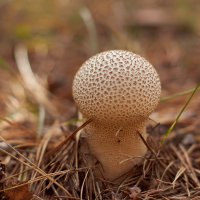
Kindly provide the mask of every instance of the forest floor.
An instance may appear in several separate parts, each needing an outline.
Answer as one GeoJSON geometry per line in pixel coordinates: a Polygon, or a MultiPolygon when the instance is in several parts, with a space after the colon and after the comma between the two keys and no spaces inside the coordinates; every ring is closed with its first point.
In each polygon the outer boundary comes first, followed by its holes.
{"type": "Polygon", "coordinates": [[[200,1],[172,0],[168,1],[150,0],[123,1],[109,0],[93,1],[89,0],[73,2],[74,1],[57,1],[37,0],[32,3],[25,0],[19,1],[11,1],[1,0],[0,5],[0,132],[0,199],[14,200],[45,199],[145,199],[200,199],[200,85],[200,22],[200,1]],[[144,57],[154,65],[160,76],[162,87],[162,94],[160,104],[156,110],[150,117],[147,129],[149,137],[150,148],[143,163],[135,167],[135,173],[130,174],[120,185],[95,178],[91,169],[79,153],[79,147],[84,141],[74,140],[77,132],[77,111],[71,93],[72,80],[77,70],[85,60],[95,53],[111,49],[122,49],[132,51],[144,57]],[[174,122],[176,126],[171,130],[164,144],[160,143],[174,122]]]}

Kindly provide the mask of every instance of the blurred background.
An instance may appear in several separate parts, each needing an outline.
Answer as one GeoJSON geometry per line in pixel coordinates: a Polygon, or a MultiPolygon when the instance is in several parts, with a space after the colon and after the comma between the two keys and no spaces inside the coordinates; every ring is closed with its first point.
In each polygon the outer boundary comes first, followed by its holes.
{"type": "MultiPolygon", "coordinates": [[[[0,101],[1,117],[6,117],[19,121],[40,121],[45,112],[50,113],[45,119],[65,121],[75,116],[76,110],[71,95],[71,87],[74,74],[85,60],[98,52],[113,49],[127,49],[143,56],[153,64],[160,75],[162,84],[162,97],[178,93],[195,87],[200,81],[200,0],[170,0],[166,1],[158,0],[100,0],[33,0],[0,0],[0,101]],[[30,65],[23,64],[23,60],[28,60],[30,65]],[[29,85],[29,81],[34,83],[29,85]]],[[[171,124],[189,96],[182,96],[161,103],[157,111],[151,116],[155,121],[167,124],[171,124]]],[[[189,108],[182,117],[183,126],[194,124],[199,116],[199,95],[196,95],[192,101],[189,108]]]]}

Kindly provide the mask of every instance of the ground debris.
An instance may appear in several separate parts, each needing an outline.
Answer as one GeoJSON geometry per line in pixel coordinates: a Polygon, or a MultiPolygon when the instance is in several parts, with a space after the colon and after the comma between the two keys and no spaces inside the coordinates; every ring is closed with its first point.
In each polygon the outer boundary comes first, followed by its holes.
{"type": "MultiPolygon", "coordinates": [[[[17,187],[10,190],[6,191],[7,199],[14,195],[17,200],[24,199],[29,200],[33,195],[43,199],[64,199],[110,199],[131,199],[135,200],[146,199],[175,199],[200,198],[200,192],[198,188],[200,187],[200,172],[199,168],[200,162],[199,157],[200,147],[200,143],[196,141],[193,145],[175,144],[172,141],[176,141],[176,137],[172,138],[158,148],[154,149],[154,153],[148,152],[143,162],[136,166],[126,175],[124,181],[119,184],[94,177],[93,167],[87,161],[85,155],[81,153],[80,148],[85,142],[85,139],[76,140],[74,136],[70,136],[55,149],[47,152],[47,156],[43,159],[40,165],[40,169],[47,174],[42,176],[34,170],[25,170],[22,166],[24,165],[18,161],[11,160],[7,165],[16,164],[18,167],[11,171],[11,167],[8,167],[10,174],[17,174],[14,176],[21,176],[18,168],[22,168],[27,178],[27,184],[17,187]],[[26,193],[26,197],[22,198],[26,193]],[[30,188],[31,194],[28,189],[28,188],[30,188]]],[[[36,156],[29,150],[29,156],[27,151],[25,155],[29,158],[36,156]]],[[[4,185],[4,189],[8,188],[8,185],[4,185]]],[[[97,165],[98,165],[98,161],[92,163],[97,165]]],[[[10,179],[8,174],[7,180],[10,179]]],[[[182,135],[183,139],[186,136],[182,135]]]]}

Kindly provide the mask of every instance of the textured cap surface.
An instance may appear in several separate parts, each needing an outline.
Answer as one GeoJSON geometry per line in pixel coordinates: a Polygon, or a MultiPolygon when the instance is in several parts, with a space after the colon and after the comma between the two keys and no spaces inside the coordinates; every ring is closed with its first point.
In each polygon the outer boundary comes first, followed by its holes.
{"type": "Polygon", "coordinates": [[[157,105],[160,97],[161,89],[160,81],[157,73],[153,66],[146,60],[142,57],[131,52],[120,50],[113,50],[100,53],[92,57],[83,64],[75,76],[73,84],[73,94],[75,101],[84,117],[95,119],[103,123],[108,122],[122,123],[126,121],[137,121],[141,118],[147,118],[155,108],[157,105]]]}

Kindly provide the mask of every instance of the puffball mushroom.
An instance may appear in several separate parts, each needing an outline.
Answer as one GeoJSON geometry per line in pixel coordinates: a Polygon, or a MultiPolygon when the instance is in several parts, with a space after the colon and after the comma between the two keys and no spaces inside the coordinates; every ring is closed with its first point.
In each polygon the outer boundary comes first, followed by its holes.
{"type": "Polygon", "coordinates": [[[146,147],[138,134],[139,131],[145,140],[147,137],[145,130],[145,126],[149,116],[151,114],[158,104],[161,92],[161,87],[159,77],[154,67],[146,60],[142,57],[131,52],[122,50],[112,50],[97,54],[86,61],[80,68],[76,74],[73,83],[73,97],[84,119],[93,119],[84,129],[84,133],[88,143],[91,152],[101,163],[103,170],[103,174],[105,178],[112,180],[119,177],[128,171],[143,158],[146,152],[146,147]]]}

